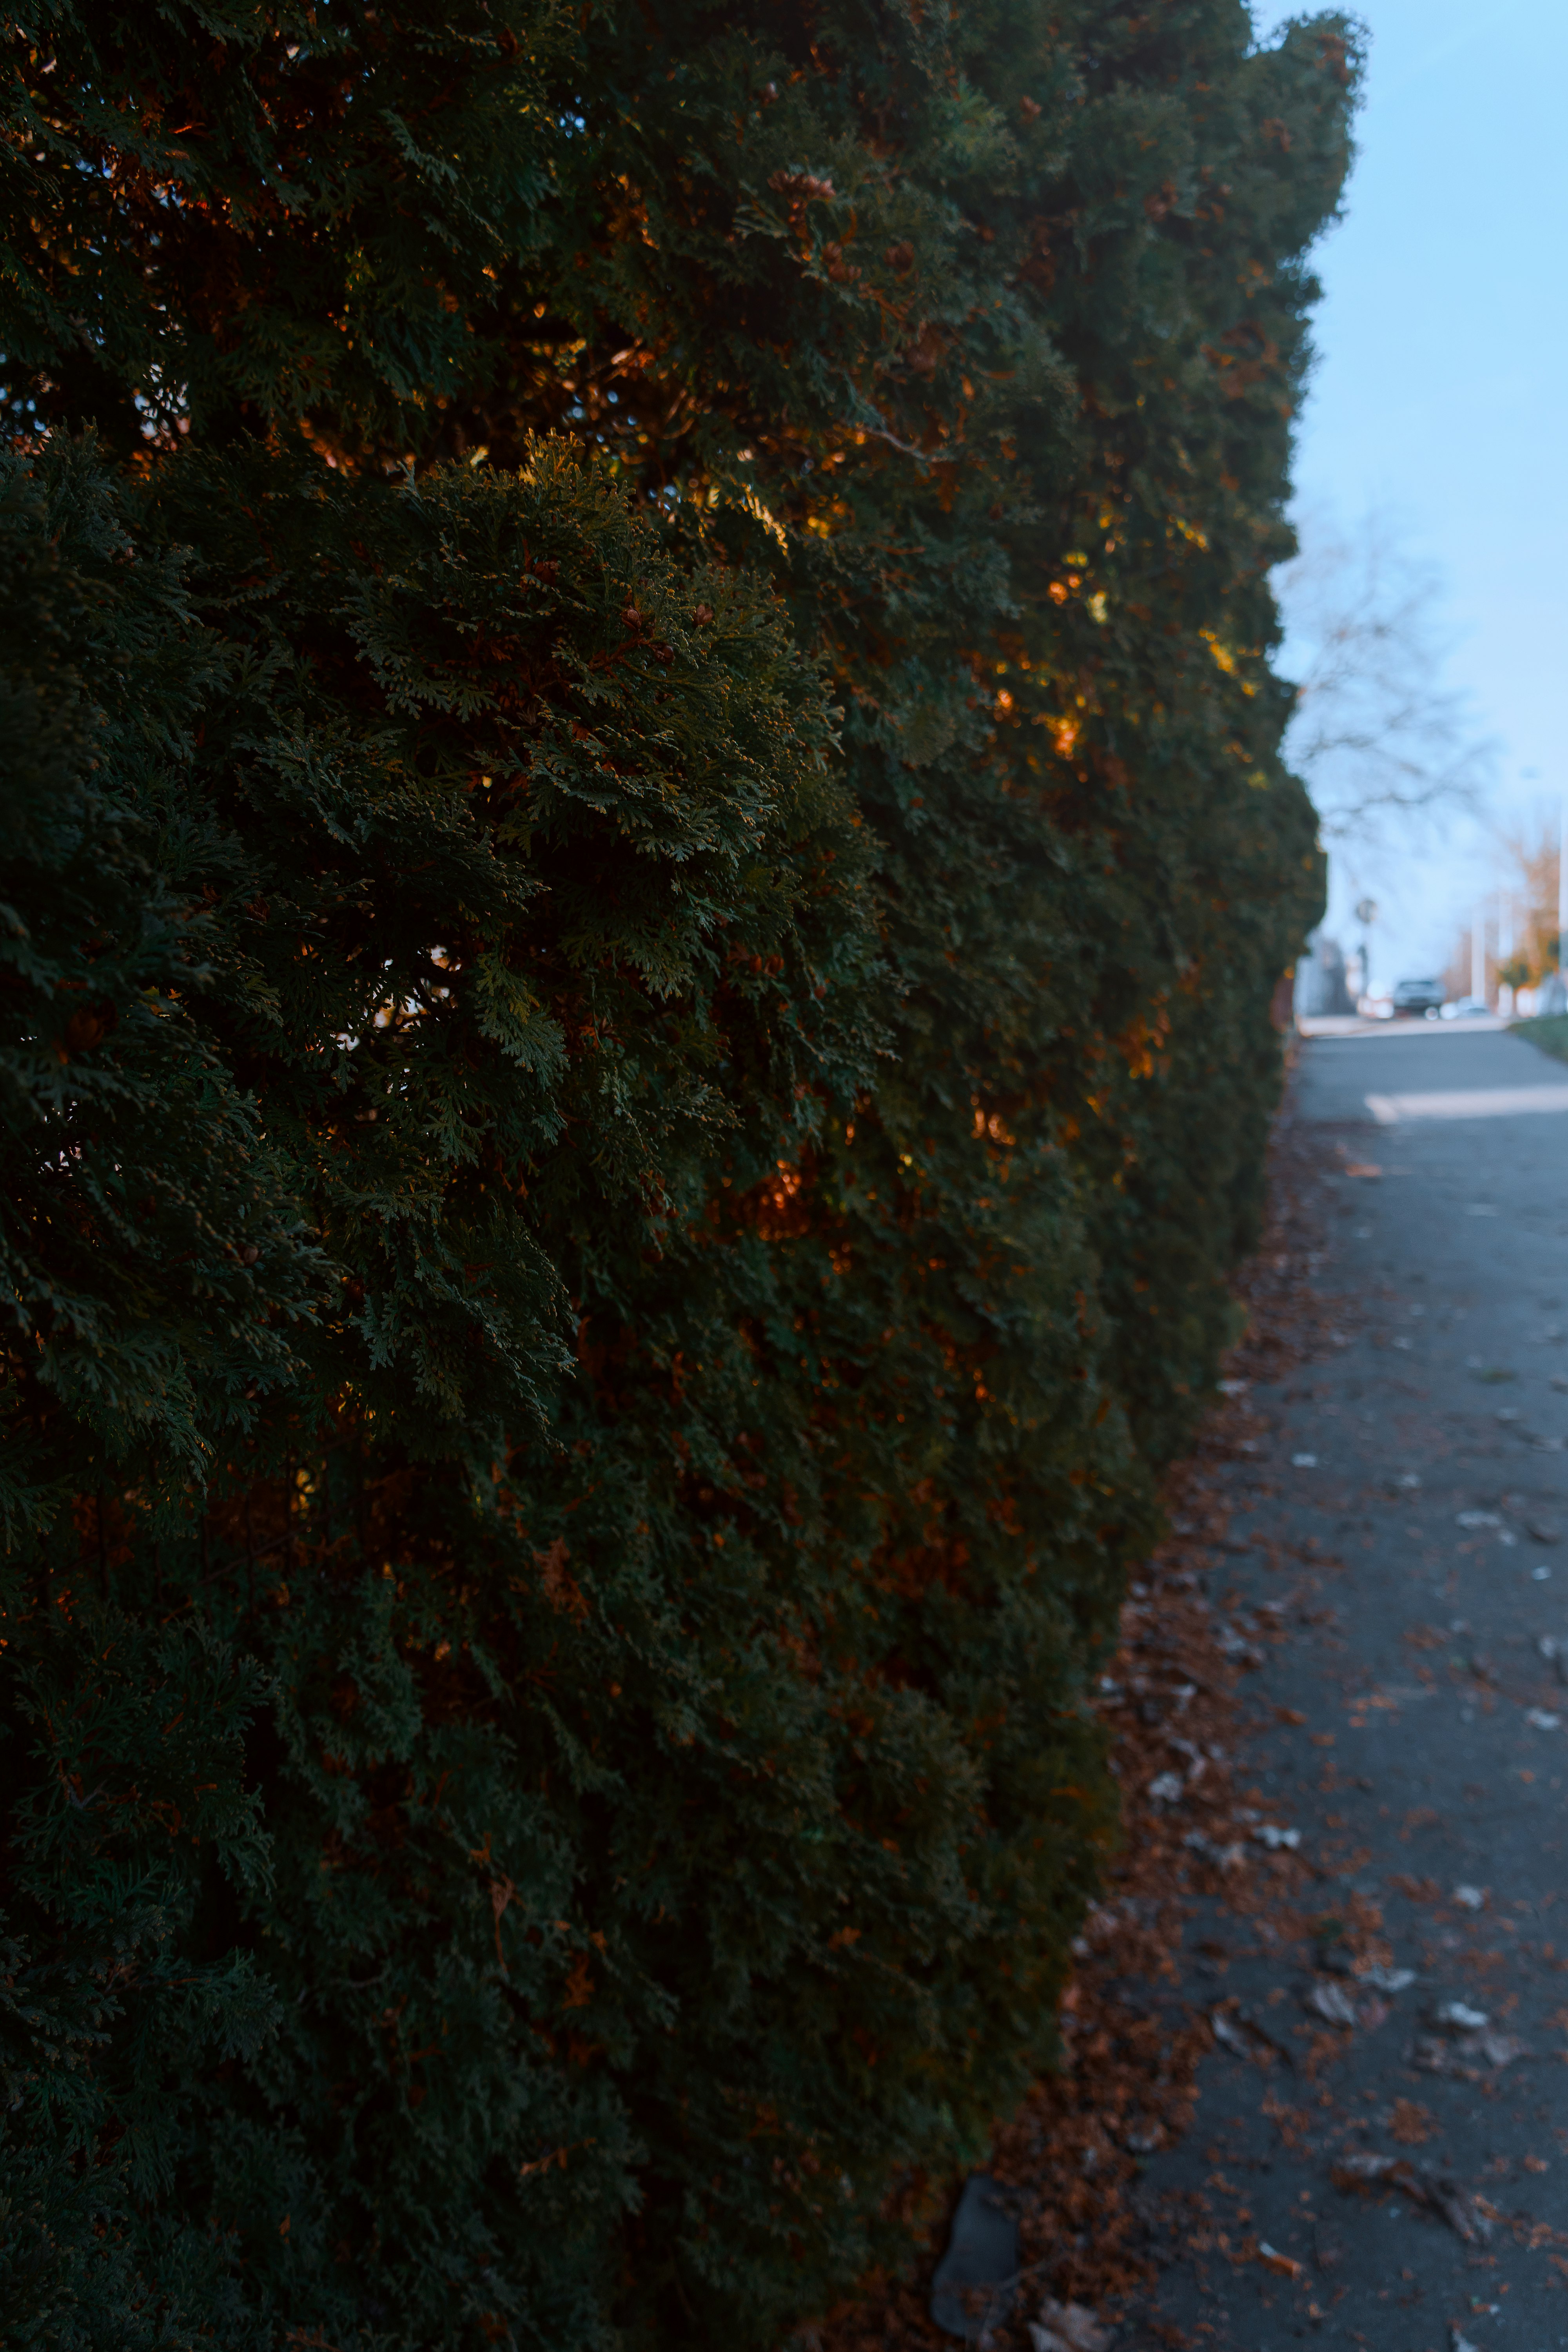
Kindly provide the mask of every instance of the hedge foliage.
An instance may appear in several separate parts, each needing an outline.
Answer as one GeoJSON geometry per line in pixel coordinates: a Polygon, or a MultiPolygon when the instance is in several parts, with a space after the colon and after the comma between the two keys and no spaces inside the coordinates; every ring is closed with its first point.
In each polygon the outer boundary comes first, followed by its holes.
{"type": "Polygon", "coordinates": [[[1052,2053],[1055,1997],[1116,1809],[1087,1693],[1123,1585],[1235,1320],[1225,1276],[1252,1234],[1279,1055],[1268,1001],[1321,896],[1311,812],[1278,755],[1289,695],[1269,668],[1291,411],[1307,367],[1305,249],[1338,201],[1357,57],[1343,19],[1300,24],[1260,51],[1237,0],[935,9],[492,5],[466,11],[58,7],[13,26],[5,110],[5,1646],[1,1654],[6,2329],[40,2345],[765,2345],[904,2243],[908,2221],[1052,2053]]]}

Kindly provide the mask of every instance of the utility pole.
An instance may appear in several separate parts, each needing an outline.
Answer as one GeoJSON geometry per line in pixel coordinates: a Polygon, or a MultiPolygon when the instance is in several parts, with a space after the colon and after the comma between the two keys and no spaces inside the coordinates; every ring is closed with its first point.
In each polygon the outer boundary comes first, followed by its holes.
{"type": "Polygon", "coordinates": [[[1369,999],[1371,994],[1370,928],[1377,920],[1378,908],[1375,901],[1366,897],[1359,902],[1355,909],[1356,918],[1363,927],[1362,957],[1362,997],[1369,999]]]}
{"type": "Polygon", "coordinates": [[[1511,899],[1504,889],[1500,887],[1497,902],[1497,961],[1499,969],[1497,1007],[1499,1013],[1512,1011],[1512,988],[1502,980],[1502,968],[1511,961],[1513,948],[1511,899]],[[1506,1008],[1503,1002],[1505,987],[1509,995],[1506,1008]]]}
{"type": "Polygon", "coordinates": [[[1472,1000],[1484,1004],[1486,1001],[1486,964],[1485,943],[1486,916],[1485,900],[1478,901],[1473,916],[1471,929],[1471,972],[1470,993],[1472,1000]]]}
{"type": "Polygon", "coordinates": [[[1558,883],[1558,934],[1556,965],[1560,975],[1563,974],[1565,956],[1568,952],[1568,795],[1564,795],[1561,806],[1561,821],[1558,883]]]}

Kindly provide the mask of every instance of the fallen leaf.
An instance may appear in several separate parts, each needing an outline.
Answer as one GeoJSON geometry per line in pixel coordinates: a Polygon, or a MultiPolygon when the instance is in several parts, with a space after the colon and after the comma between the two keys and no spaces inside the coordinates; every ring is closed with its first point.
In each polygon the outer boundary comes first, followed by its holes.
{"type": "Polygon", "coordinates": [[[1484,2071],[1498,2072],[1521,2058],[1533,2054],[1522,2039],[1492,2029],[1446,2039],[1431,2036],[1417,2037],[1411,2049],[1410,2063],[1421,2072],[1476,2081],[1484,2071]]]}
{"type": "Polygon", "coordinates": [[[1243,2009],[1234,2018],[1223,2008],[1217,2008],[1210,2013],[1210,2022],[1217,2041],[1236,2053],[1261,2063],[1259,2046],[1281,2059],[1293,2072],[1296,2064],[1295,2054],[1288,2045],[1272,2035],[1243,2009]]]}
{"type": "Polygon", "coordinates": [[[1195,1830],[1185,1834],[1183,1841],[1184,1846],[1196,1853],[1226,1873],[1244,1867],[1247,1860],[1245,1850],[1238,1842],[1222,1847],[1205,1833],[1195,1830]]]}
{"type": "Polygon", "coordinates": [[[1476,2200],[1454,2184],[1443,2181],[1435,2181],[1425,2185],[1426,2202],[1468,2243],[1489,2242],[1492,2234],[1492,2221],[1481,2211],[1476,2200]]]}
{"type": "Polygon", "coordinates": [[[1331,2167],[1331,2176],[1335,2185],[1344,2190],[1394,2183],[1407,2187],[1414,2194],[1417,2188],[1415,2175],[1407,2158],[1367,2151],[1344,2154],[1336,2159],[1331,2167]]]}
{"type": "Polygon", "coordinates": [[[1040,2305],[1040,2332],[1052,2337],[1073,2352],[1108,2352],[1115,2332],[1099,2322],[1090,2309],[1077,2304],[1063,2305],[1047,2298],[1040,2305]]]}
{"type": "Polygon", "coordinates": [[[1456,2000],[1439,2005],[1433,2011],[1433,2020],[1437,2025],[1463,2032],[1477,2032],[1486,2028],[1491,2022],[1488,2014],[1471,2007],[1461,2000],[1456,2000]]]}
{"type": "Polygon", "coordinates": [[[1216,2041],[1235,2053],[1247,2057],[1253,2053],[1246,2038],[1225,2012],[1217,2010],[1211,2013],[1210,2022],[1216,2041]]]}
{"type": "Polygon", "coordinates": [[[1395,2189],[1437,2213],[1466,2243],[1486,2242],[1491,2237],[1492,2224],[1472,2196],[1448,2176],[1413,2165],[1408,2158],[1371,2152],[1359,2152],[1340,2157],[1331,2170],[1334,2184],[1343,2191],[1395,2189]]]}
{"type": "Polygon", "coordinates": [[[1399,1993],[1415,1981],[1415,1971],[1409,1969],[1374,1965],[1357,1971],[1357,1981],[1391,1995],[1399,1993]]]}

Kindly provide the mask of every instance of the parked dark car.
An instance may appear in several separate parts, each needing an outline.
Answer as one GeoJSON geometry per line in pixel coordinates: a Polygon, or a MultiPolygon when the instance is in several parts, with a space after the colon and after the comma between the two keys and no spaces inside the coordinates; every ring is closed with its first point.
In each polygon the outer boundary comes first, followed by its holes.
{"type": "Polygon", "coordinates": [[[1395,1015],[1435,1015],[1439,1013],[1445,1000],[1445,992],[1441,982],[1432,979],[1407,979],[1398,982],[1394,990],[1392,1001],[1395,1015]]]}

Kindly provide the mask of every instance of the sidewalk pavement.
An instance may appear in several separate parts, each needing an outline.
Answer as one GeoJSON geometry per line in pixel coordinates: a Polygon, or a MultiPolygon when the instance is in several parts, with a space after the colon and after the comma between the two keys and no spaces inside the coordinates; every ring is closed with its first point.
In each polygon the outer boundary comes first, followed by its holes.
{"type": "Polygon", "coordinates": [[[1119,2352],[1182,2345],[1268,2352],[1300,2338],[1389,2352],[1545,2352],[1568,2344],[1568,1906],[1563,1840],[1568,1719],[1568,1070],[1499,1028],[1384,1025],[1382,1034],[1316,1037],[1303,1045],[1293,1105],[1331,1166],[1332,1224],[1318,1282],[1343,1308],[1331,1359],[1249,1393],[1253,1433],[1223,1473],[1230,1538],[1212,1558],[1208,1588],[1227,1615],[1269,1610],[1289,1633],[1244,1684],[1257,1729],[1237,1761],[1244,1790],[1300,1834],[1304,1935],[1289,1944],[1215,1892],[1199,1906],[1180,1955],[1180,2007],[1221,2021],[1199,2073],[1196,2118],[1179,2146],[1151,2157],[1141,2192],[1163,2265],[1154,2287],[1122,2316],[1119,2352]]]}

